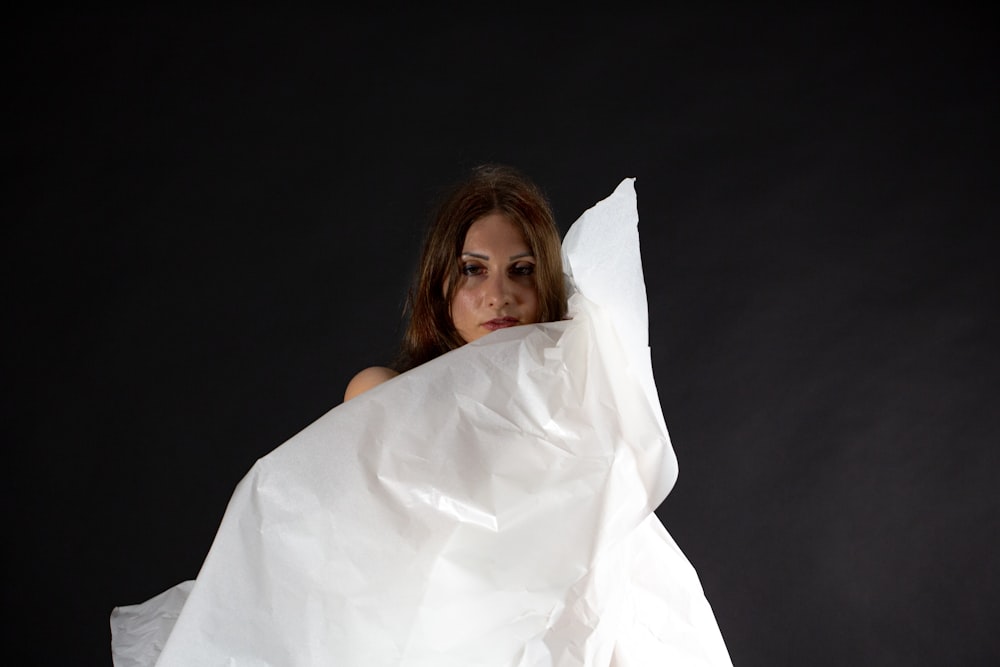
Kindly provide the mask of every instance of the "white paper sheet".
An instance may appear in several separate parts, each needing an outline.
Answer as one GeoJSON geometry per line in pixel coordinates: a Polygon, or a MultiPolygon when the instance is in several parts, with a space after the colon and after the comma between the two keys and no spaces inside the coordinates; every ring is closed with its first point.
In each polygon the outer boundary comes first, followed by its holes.
{"type": "MultiPolygon", "coordinates": [[[[563,255],[577,292],[570,299],[571,320],[500,330],[408,372],[332,410],[256,464],[236,488],[211,549],[156,663],[159,667],[297,665],[520,667],[730,665],[729,657],[695,572],[652,513],[676,480],[676,463],[656,396],[647,345],[646,304],[639,252],[633,180],[627,178],[611,196],[588,211],[567,233],[563,255]]],[[[112,618],[115,667],[148,664],[151,618],[177,611],[182,594],[160,604],[116,609],[112,618]]]]}

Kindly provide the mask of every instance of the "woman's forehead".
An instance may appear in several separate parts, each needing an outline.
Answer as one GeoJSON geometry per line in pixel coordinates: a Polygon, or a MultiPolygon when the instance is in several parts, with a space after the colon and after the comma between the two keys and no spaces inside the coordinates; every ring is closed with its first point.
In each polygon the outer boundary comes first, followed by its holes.
{"type": "Polygon", "coordinates": [[[472,254],[489,256],[498,255],[502,256],[507,252],[509,256],[529,254],[531,250],[519,225],[513,222],[507,215],[500,213],[492,213],[475,220],[466,233],[462,250],[462,254],[472,254]]]}

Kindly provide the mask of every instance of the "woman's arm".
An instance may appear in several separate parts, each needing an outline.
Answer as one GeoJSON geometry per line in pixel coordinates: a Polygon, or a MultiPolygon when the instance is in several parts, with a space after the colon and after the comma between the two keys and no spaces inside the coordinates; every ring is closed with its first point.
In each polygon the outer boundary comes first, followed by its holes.
{"type": "Polygon", "coordinates": [[[399,373],[387,367],[375,366],[367,368],[356,374],[347,387],[344,398],[345,402],[378,385],[399,375],[399,373]]]}

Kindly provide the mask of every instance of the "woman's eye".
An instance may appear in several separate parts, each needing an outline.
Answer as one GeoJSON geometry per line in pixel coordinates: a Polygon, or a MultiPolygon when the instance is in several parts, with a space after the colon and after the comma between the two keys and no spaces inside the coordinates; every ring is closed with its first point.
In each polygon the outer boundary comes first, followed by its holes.
{"type": "Polygon", "coordinates": [[[468,276],[472,276],[479,275],[482,271],[482,267],[478,265],[472,264],[463,265],[461,270],[462,274],[468,276]]]}
{"type": "Polygon", "coordinates": [[[516,265],[511,268],[511,273],[515,275],[522,276],[528,276],[533,274],[535,268],[534,264],[527,263],[525,264],[520,264],[516,265]]]}

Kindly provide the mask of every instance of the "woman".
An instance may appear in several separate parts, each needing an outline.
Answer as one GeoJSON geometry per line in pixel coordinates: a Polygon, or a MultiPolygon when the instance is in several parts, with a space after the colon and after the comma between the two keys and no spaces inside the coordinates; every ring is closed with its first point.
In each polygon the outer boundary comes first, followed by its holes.
{"type": "Polygon", "coordinates": [[[430,228],[411,302],[411,318],[396,369],[367,369],[352,380],[347,399],[381,383],[387,386],[334,408],[256,463],[238,485],[198,577],[140,605],[118,608],[111,617],[115,665],[190,667],[194,665],[355,665],[393,667],[403,665],[639,667],[655,664],[732,666],[695,572],[653,513],[676,478],[676,463],[656,396],[649,362],[634,188],[629,178],[570,227],[561,248],[548,204],[534,186],[507,167],[482,167],[448,197],[430,228]],[[567,302],[560,257],[574,293],[567,302]],[[490,331],[530,323],[539,324],[486,337],[490,331]]]}
{"type": "Polygon", "coordinates": [[[550,207],[540,189],[511,167],[487,165],[476,168],[468,179],[454,188],[438,209],[424,243],[419,271],[410,295],[410,321],[402,343],[400,357],[395,368],[377,366],[364,369],[351,380],[344,395],[346,401],[422,363],[501,328],[563,319],[566,312],[566,295],[561,261],[559,234],[550,207]]]}

